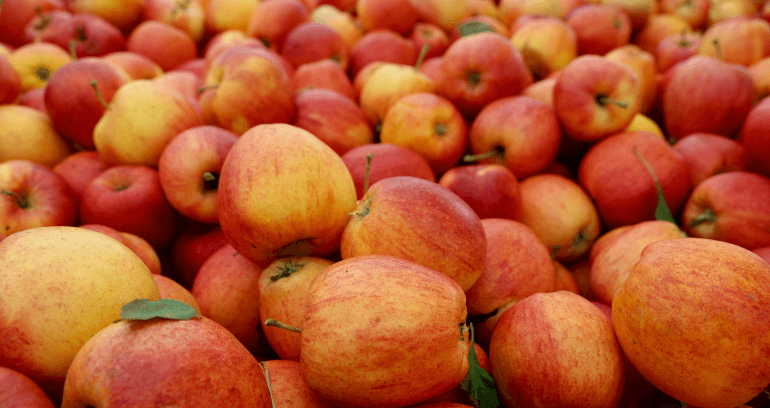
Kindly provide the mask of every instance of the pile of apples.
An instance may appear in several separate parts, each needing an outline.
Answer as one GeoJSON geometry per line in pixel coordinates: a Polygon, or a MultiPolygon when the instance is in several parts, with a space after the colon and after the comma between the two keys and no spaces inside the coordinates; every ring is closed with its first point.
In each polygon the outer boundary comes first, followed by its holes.
{"type": "Polygon", "coordinates": [[[702,408],[768,407],[770,397],[770,97],[770,1],[743,0],[0,0],[0,407],[278,407],[460,408],[465,407],[659,407],[689,405],[702,408]]]}

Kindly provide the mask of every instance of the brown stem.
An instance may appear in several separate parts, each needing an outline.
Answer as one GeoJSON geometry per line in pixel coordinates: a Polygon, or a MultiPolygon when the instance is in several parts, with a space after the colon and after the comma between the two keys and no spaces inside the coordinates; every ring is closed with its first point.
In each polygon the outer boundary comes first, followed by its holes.
{"type": "Polygon", "coordinates": [[[276,320],[272,318],[268,318],[265,322],[264,324],[267,326],[277,327],[286,330],[298,333],[302,333],[302,329],[287,325],[276,320]]]}
{"type": "Polygon", "coordinates": [[[371,197],[366,201],[364,202],[362,206],[362,210],[357,212],[347,212],[347,213],[351,218],[356,217],[364,217],[369,214],[370,210],[371,200],[372,202],[373,197],[371,197]]]}
{"type": "Polygon", "coordinates": [[[214,84],[203,86],[197,89],[197,94],[199,95],[206,91],[206,90],[213,89],[217,88],[219,86],[218,82],[217,84],[214,84]]]}
{"type": "Polygon", "coordinates": [[[75,40],[71,39],[68,44],[71,57],[74,60],[78,59],[77,58],[75,46],[75,40]]]}
{"type": "Polygon", "coordinates": [[[0,190],[0,194],[13,197],[16,201],[17,205],[23,209],[29,208],[30,204],[28,195],[24,194],[21,197],[14,192],[6,189],[0,190]]]}
{"type": "Polygon", "coordinates": [[[429,49],[429,45],[428,44],[424,44],[421,49],[420,53],[414,67],[415,71],[418,71],[429,49]]]}
{"type": "Polygon", "coordinates": [[[265,376],[268,388],[269,393],[271,398],[272,408],[276,408],[274,397],[272,392],[270,379],[268,371],[264,361],[261,361],[259,364],[263,369],[265,376]]]}
{"type": "Polygon", "coordinates": [[[448,130],[447,126],[443,123],[436,123],[434,127],[435,135],[436,133],[439,137],[445,135],[448,131],[448,130]]]}
{"type": "Polygon", "coordinates": [[[613,99],[604,94],[600,94],[596,96],[596,102],[601,105],[603,106],[609,104],[613,104],[618,106],[622,108],[627,108],[627,103],[625,102],[613,99]]]}
{"type": "Polygon", "coordinates": [[[716,57],[721,60],[722,60],[722,55],[720,43],[718,38],[714,38],[712,41],[713,46],[714,45],[716,52],[716,57]]]}
{"type": "Polygon", "coordinates": [[[697,216],[690,222],[689,227],[694,228],[699,225],[703,223],[710,223],[715,221],[716,216],[712,209],[708,208],[702,213],[697,216]]]}
{"type": "Polygon", "coordinates": [[[465,155],[463,158],[463,162],[473,162],[481,160],[488,158],[497,156],[501,158],[505,155],[504,154],[503,148],[499,146],[494,149],[490,151],[474,155],[465,155]]]}
{"type": "Polygon", "coordinates": [[[370,153],[366,155],[366,165],[365,176],[363,194],[365,194],[368,190],[369,185],[370,169],[373,156],[373,155],[374,154],[370,153]]]}
{"type": "Polygon", "coordinates": [[[110,108],[109,104],[106,103],[101,94],[98,88],[97,80],[91,80],[89,83],[92,88],[94,89],[96,96],[98,100],[106,110],[110,108]]]}

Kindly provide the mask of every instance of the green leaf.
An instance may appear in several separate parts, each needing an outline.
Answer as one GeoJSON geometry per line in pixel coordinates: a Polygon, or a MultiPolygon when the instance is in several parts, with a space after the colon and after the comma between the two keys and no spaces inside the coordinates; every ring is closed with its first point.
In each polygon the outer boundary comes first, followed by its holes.
{"type": "Polygon", "coordinates": [[[655,219],[658,220],[667,221],[676,224],[677,223],[666,202],[663,192],[656,174],[649,163],[644,158],[637,150],[635,146],[632,151],[642,163],[651,175],[654,181],[658,197],[658,202],[655,211],[655,219]]]}
{"type": "Polygon", "coordinates": [[[160,318],[178,320],[188,320],[199,316],[194,308],[183,302],[173,299],[161,299],[157,301],[151,301],[148,299],[136,299],[122,306],[120,317],[127,320],[148,320],[154,318],[160,318]]]}
{"type": "Polygon", "coordinates": [[[471,21],[459,25],[458,29],[460,37],[464,37],[480,33],[487,32],[495,32],[490,25],[483,22],[477,21],[471,21]]]}
{"type": "Polygon", "coordinates": [[[461,387],[467,394],[476,407],[483,408],[498,408],[500,405],[496,389],[494,380],[490,374],[479,365],[476,355],[474,345],[474,332],[472,322],[470,325],[470,336],[471,346],[469,356],[469,370],[467,375],[461,384],[461,387]]]}

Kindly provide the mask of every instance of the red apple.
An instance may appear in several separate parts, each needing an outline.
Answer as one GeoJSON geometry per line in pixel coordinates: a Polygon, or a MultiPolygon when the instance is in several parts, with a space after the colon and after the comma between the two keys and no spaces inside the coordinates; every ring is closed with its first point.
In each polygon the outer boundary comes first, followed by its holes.
{"type": "Polygon", "coordinates": [[[670,35],[660,40],[654,51],[657,68],[660,73],[664,72],[678,63],[683,61],[692,56],[698,54],[702,38],[702,34],[683,31],[682,33],[670,35]]]}
{"type": "Polygon", "coordinates": [[[770,144],[768,146],[767,127],[770,122],[770,98],[766,98],[752,107],[743,123],[739,134],[738,141],[745,149],[750,161],[750,165],[767,175],[770,174],[770,144]]]}
{"type": "Polygon", "coordinates": [[[520,52],[534,79],[537,82],[563,68],[573,59],[577,56],[578,48],[577,37],[574,29],[563,20],[553,17],[538,15],[518,19],[512,30],[513,34],[511,40],[520,52]]]}
{"type": "Polygon", "coordinates": [[[22,92],[21,80],[19,75],[10,61],[8,56],[1,54],[0,57],[0,104],[9,104],[13,103],[18,99],[22,92]]]}
{"type": "Polygon", "coordinates": [[[205,74],[206,60],[203,58],[197,58],[187,62],[180,65],[172,71],[181,72],[189,72],[194,74],[203,81],[205,78],[205,74]]]}
{"type": "Polygon", "coordinates": [[[296,69],[292,77],[292,80],[295,93],[299,93],[312,88],[332,90],[355,101],[357,100],[357,94],[354,89],[351,81],[339,64],[329,59],[326,59],[315,62],[304,64],[296,69]]]}
{"type": "Polygon", "coordinates": [[[390,30],[380,29],[365,34],[361,38],[350,50],[350,57],[349,70],[351,78],[355,78],[360,71],[366,66],[373,62],[377,61],[407,65],[414,65],[418,57],[419,50],[413,42],[390,30]]]}
{"type": "Polygon", "coordinates": [[[325,59],[330,59],[338,63],[343,69],[347,69],[350,57],[350,50],[339,33],[333,29],[325,25],[313,22],[306,22],[298,25],[289,31],[284,40],[281,50],[281,54],[285,57],[296,67],[309,63],[325,59]]]}
{"type": "Polygon", "coordinates": [[[46,394],[43,389],[27,376],[17,371],[4,367],[0,367],[0,384],[2,384],[2,389],[0,389],[0,397],[9,408],[19,407],[20,408],[55,408],[54,404],[46,394]]]}
{"type": "Polygon", "coordinates": [[[578,55],[592,54],[603,55],[614,49],[629,43],[631,37],[632,25],[628,13],[620,7],[612,5],[598,4],[585,4],[577,7],[570,12],[566,19],[567,24],[575,31],[578,47],[578,55]]]}
{"type": "Polygon", "coordinates": [[[447,33],[440,27],[434,24],[423,22],[419,22],[414,25],[411,34],[409,38],[413,41],[417,49],[422,49],[424,45],[428,45],[428,49],[425,55],[425,60],[435,57],[442,56],[449,45],[450,42],[447,33]]]}
{"type": "Polygon", "coordinates": [[[521,200],[519,183],[514,174],[503,165],[495,164],[480,164],[454,167],[442,175],[438,183],[451,191],[466,202],[476,213],[480,219],[495,218],[507,219],[519,221],[521,216],[521,200]]]}
{"type": "Polygon", "coordinates": [[[70,52],[73,46],[77,58],[102,56],[107,54],[126,50],[126,37],[119,29],[104,19],[94,14],[72,14],[63,10],[55,10],[49,13],[39,15],[28,22],[25,31],[25,35],[28,42],[48,42],[53,43],[70,52]]]}
{"type": "Polygon", "coordinates": [[[183,2],[178,2],[174,0],[147,0],[142,15],[142,21],[153,20],[168,23],[174,27],[186,32],[196,43],[200,43],[204,36],[205,32],[205,16],[202,1],[196,0],[187,0],[183,2]]]}
{"type": "Polygon", "coordinates": [[[61,10],[65,9],[65,3],[59,0],[4,0],[3,11],[0,15],[0,42],[5,43],[14,47],[18,47],[28,42],[24,36],[24,32],[26,24],[29,20],[35,17],[39,8],[40,13],[46,13],[52,10],[61,10]]]}
{"type": "Polygon", "coordinates": [[[207,259],[215,252],[219,249],[228,244],[226,239],[222,230],[218,225],[210,226],[204,226],[196,223],[190,222],[186,228],[182,229],[169,250],[171,261],[177,280],[185,287],[190,289],[200,268],[207,259]]]}
{"type": "Polygon", "coordinates": [[[114,64],[125,71],[131,79],[152,79],[162,74],[163,70],[159,65],[143,55],[127,51],[114,52],[104,56],[103,59],[114,64]]]}
{"type": "Polygon", "coordinates": [[[165,71],[171,70],[184,63],[197,58],[197,46],[195,40],[186,32],[167,23],[153,20],[146,20],[133,29],[127,39],[126,46],[128,51],[143,55],[157,64],[165,71]]]}
{"type": "Polygon", "coordinates": [[[75,194],[78,202],[84,190],[90,182],[109,167],[109,166],[96,151],[84,151],[74,153],[68,156],[54,167],[53,171],[63,177],[75,194]]]}
{"type": "Polygon", "coordinates": [[[37,110],[42,113],[47,114],[44,99],[45,88],[35,88],[27,91],[20,96],[17,101],[18,105],[23,106],[29,107],[37,110]]]}
{"type": "Polygon", "coordinates": [[[758,18],[746,16],[725,20],[712,25],[704,32],[699,54],[715,57],[725,62],[742,65],[747,67],[764,58],[770,56],[770,23],[758,18]]]}
{"type": "Polygon", "coordinates": [[[367,155],[371,154],[372,158],[368,174],[369,186],[386,178],[400,176],[410,176],[435,182],[436,178],[429,164],[426,159],[410,149],[401,146],[385,143],[377,143],[354,147],[341,156],[353,179],[356,188],[357,196],[359,200],[363,197],[367,170],[367,155]]]}
{"type": "Polygon", "coordinates": [[[752,64],[748,69],[754,83],[755,97],[755,104],[770,95],[770,68],[770,56],[752,64]]]}
{"type": "Polygon", "coordinates": [[[310,12],[302,2],[298,0],[276,0],[278,1],[260,2],[251,14],[249,23],[246,34],[259,40],[267,47],[281,53],[285,38],[290,31],[298,25],[309,21],[310,17],[310,12]]]}
{"type": "Polygon", "coordinates": [[[724,136],[706,133],[693,133],[677,141],[673,146],[683,157],[689,166],[694,186],[696,186],[706,179],[717,174],[733,171],[747,170],[748,153],[744,146],[737,142],[724,136]]]}
{"type": "Polygon", "coordinates": [[[358,0],[356,3],[356,15],[363,30],[367,32],[373,31],[379,29],[388,29],[403,35],[408,35],[412,30],[419,17],[417,8],[413,6],[411,0],[358,0]]]}

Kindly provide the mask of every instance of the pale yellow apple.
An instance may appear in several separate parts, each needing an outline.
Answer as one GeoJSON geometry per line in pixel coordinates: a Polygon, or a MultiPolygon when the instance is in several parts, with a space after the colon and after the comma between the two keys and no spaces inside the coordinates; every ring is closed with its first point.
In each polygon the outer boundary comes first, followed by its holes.
{"type": "Polygon", "coordinates": [[[0,105],[0,142],[0,162],[21,159],[32,161],[52,168],[70,154],[67,145],[63,138],[57,133],[48,115],[30,107],[10,104],[8,105],[0,105]]]}
{"type": "Polygon", "coordinates": [[[56,70],[62,66],[72,61],[70,54],[59,46],[49,43],[31,43],[15,49],[8,59],[19,74],[22,85],[22,91],[25,92],[34,89],[45,87],[48,81],[56,70]]]}
{"type": "Polygon", "coordinates": [[[217,33],[229,30],[238,30],[243,32],[247,31],[251,16],[254,10],[261,0],[207,0],[205,16],[207,29],[213,32],[217,33]]]}
{"type": "Polygon", "coordinates": [[[381,123],[391,106],[395,104],[400,98],[409,94],[421,92],[433,93],[436,87],[433,81],[425,74],[407,65],[391,63],[385,63],[373,71],[364,84],[359,97],[360,104],[371,122],[376,125],[381,123]]]}
{"type": "Polygon", "coordinates": [[[467,0],[410,0],[413,6],[418,10],[418,14],[421,20],[435,24],[447,31],[451,31],[462,20],[473,15],[475,11],[467,0]]]}
{"type": "Polygon", "coordinates": [[[68,2],[69,10],[74,13],[85,13],[94,14],[106,20],[121,30],[126,31],[134,27],[141,19],[143,9],[144,9],[148,0],[77,0],[68,2]]]}

